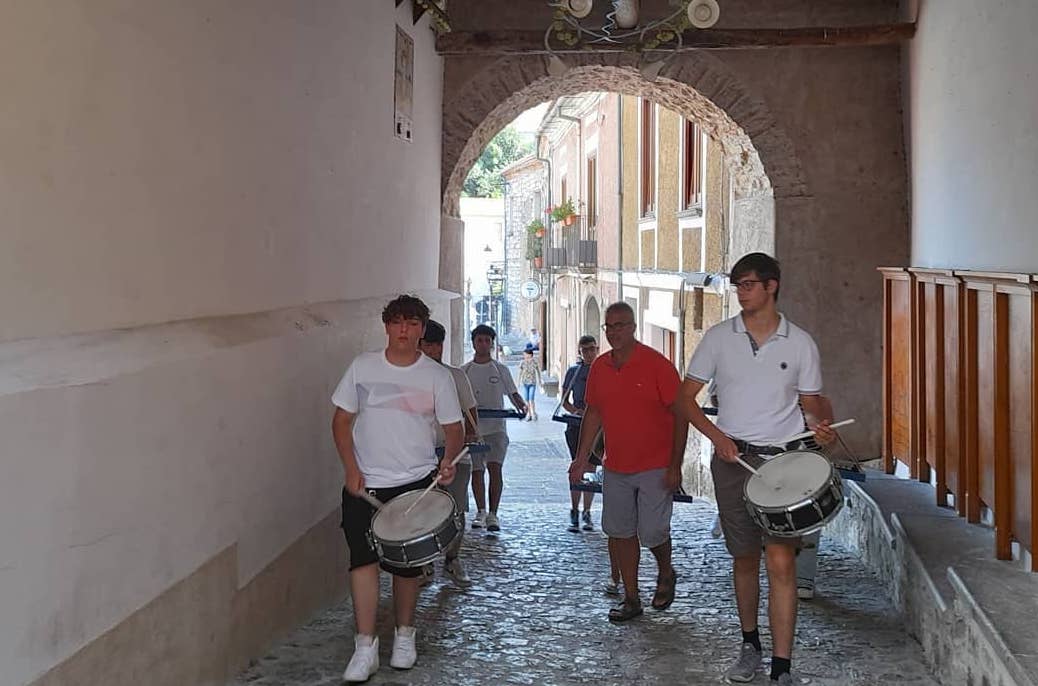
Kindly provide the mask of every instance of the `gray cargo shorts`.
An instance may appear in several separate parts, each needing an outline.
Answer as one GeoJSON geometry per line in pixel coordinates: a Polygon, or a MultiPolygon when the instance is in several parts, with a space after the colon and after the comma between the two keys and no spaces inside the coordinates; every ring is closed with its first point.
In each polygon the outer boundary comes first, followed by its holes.
{"type": "MultiPolygon", "coordinates": [[[[721,525],[727,549],[733,557],[760,557],[762,548],[766,545],[785,545],[798,548],[802,547],[802,538],[771,537],[753,519],[748,511],[744,493],[744,486],[751,473],[738,463],[729,463],[718,457],[715,452],[711,461],[711,469],[721,525]]],[[[764,458],[754,454],[744,454],[743,459],[752,466],[758,467],[765,462],[764,458]]]]}
{"type": "Polygon", "coordinates": [[[473,472],[482,472],[486,470],[486,465],[489,463],[503,464],[505,459],[510,441],[507,433],[498,433],[487,434],[483,436],[483,441],[489,448],[489,452],[477,453],[471,454],[473,472]]]}
{"type": "Polygon", "coordinates": [[[653,548],[664,543],[669,539],[673,506],[673,491],[666,488],[664,484],[666,469],[654,469],[642,472],[628,474],[603,469],[603,506],[601,524],[603,530],[610,538],[630,538],[637,536],[644,547],[653,548]]]}

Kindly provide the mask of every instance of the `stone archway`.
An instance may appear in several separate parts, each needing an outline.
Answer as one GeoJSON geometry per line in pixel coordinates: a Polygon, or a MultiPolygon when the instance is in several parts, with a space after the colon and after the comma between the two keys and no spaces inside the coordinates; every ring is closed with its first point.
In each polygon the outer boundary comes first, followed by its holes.
{"type": "MultiPolygon", "coordinates": [[[[510,56],[491,61],[460,57],[448,58],[445,67],[444,115],[443,122],[440,288],[462,292],[462,264],[451,260],[463,244],[464,224],[458,219],[461,189],[469,170],[493,136],[528,108],[561,97],[591,91],[605,91],[644,97],[700,123],[701,127],[722,146],[733,187],[733,211],[727,225],[730,254],[736,256],[758,249],[775,254],[775,199],[807,196],[803,171],[791,141],[776,121],[761,98],[755,95],[728,66],[706,52],[684,54],[667,65],[653,83],[641,77],[635,55],[606,53],[566,56],[572,67],[563,77],[550,76],[543,56],[510,56]]],[[[460,350],[454,350],[452,361],[460,362],[460,350]]],[[[454,335],[461,336],[460,324],[454,324],[454,335]]]]}

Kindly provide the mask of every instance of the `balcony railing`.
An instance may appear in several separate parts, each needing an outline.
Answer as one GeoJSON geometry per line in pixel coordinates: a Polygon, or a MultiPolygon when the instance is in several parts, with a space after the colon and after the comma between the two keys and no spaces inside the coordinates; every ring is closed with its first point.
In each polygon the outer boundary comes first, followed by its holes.
{"type": "Polygon", "coordinates": [[[597,241],[595,228],[587,226],[587,217],[579,216],[573,224],[569,226],[559,224],[552,228],[552,241],[545,251],[544,267],[548,269],[573,269],[587,271],[597,269],[597,241]]]}

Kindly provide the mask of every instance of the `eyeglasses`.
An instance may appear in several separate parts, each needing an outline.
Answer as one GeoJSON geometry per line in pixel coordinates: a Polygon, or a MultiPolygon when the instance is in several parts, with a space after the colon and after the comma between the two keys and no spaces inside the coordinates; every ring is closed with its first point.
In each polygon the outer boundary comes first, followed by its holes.
{"type": "Polygon", "coordinates": [[[612,331],[616,331],[626,327],[634,324],[633,320],[632,321],[625,322],[607,323],[602,325],[602,330],[607,332],[612,331]]]}
{"type": "Polygon", "coordinates": [[[737,282],[733,282],[730,284],[732,288],[742,292],[749,292],[754,288],[754,284],[763,283],[765,282],[763,280],[751,279],[745,279],[737,282]]]}

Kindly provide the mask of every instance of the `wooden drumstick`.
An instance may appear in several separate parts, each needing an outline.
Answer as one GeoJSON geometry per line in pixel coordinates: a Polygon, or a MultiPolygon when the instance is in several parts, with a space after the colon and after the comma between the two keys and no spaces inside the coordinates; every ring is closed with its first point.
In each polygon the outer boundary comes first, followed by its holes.
{"type": "MultiPolygon", "coordinates": [[[[430,484],[412,504],[404,511],[403,516],[406,517],[431,490],[438,483],[438,479],[435,476],[430,484]]],[[[468,454],[469,448],[466,446],[457,454],[450,464],[452,466],[456,465],[464,456],[468,454]]]]}
{"type": "MultiPolygon", "coordinates": [[[[815,435],[815,431],[806,431],[787,440],[783,445],[796,441],[811,437],[815,435]]],[[[854,418],[844,420],[830,424],[828,428],[833,429],[852,424],[856,421],[854,418]]]]}
{"type": "Polygon", "coordinates": [[[740,465],[741,465],[755,476],[763,480],[767,484],[777,490],[781,486],[767,478],[758,470],[745,461],[738,455],[736,459],[740,465]]]}
{"type": "Polygon", "coordinates": [[[361,491],[357,496],[369,503],[373,507],[377,510],[380,510],[384,504],[380,501],[375,498],[369,493],[366,491],[361,491]]]}

